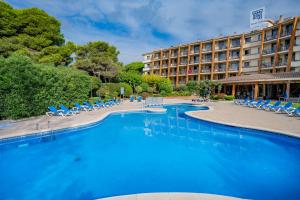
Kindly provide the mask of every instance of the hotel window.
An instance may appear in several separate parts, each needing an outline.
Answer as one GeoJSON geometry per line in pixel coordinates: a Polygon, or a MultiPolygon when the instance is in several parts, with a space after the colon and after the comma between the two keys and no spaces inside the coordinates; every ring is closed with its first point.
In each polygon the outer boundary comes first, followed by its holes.
{"type": "Polygon", "coordinates": [[[247,67],[245,68],[250,67],[250,62],[248,61],[246,62],[244,62],[244,67],[247,67]]]}
{"type": "Polygon", "coordinates": [[[251,37],[247,37],[246,39],[245,37],[245,43],[250,43],[251,41],[251,37]]]}

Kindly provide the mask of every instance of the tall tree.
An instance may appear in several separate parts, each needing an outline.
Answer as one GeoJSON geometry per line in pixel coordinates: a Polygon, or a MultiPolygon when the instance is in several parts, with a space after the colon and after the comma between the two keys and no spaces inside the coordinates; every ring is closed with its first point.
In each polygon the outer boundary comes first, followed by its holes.
{"type": "Polygon", "coordinates": [[[117,51],[116,47],[112,46],[105,42],[99,41],[95,42],[89,42],[88,44],[78,47],[77,51],[76,62],[74,65],[76,68],[87,71],[91,75],[98,77],[104,82],[108,82],[115,78],[118,73],[121,69],[122,64],[118,61],[118,57],[119,51],[117,51]]]}
{"type": "Polygon", "coordinates": [[[132,62],[126,65],[125,66],[124,71],[129,72],[134,72],[141,73],[143,72],[144,64],[143,62],[132,62]]]}

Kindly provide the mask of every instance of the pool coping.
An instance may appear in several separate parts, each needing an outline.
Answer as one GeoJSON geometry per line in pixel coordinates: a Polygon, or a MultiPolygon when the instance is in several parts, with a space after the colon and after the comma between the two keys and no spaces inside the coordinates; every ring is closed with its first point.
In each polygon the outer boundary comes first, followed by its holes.
{"type": "Polygon", "coordinates": [[[159,200],[194,200],[198,199],[205,200],[237,200],[242,199],[236,197],[221,195],[207,193],[203,193],[175,192],[159,192],[155,193],[141,193],[128,195],[112,196],[114,197],[99,198],[99,200],[154,200],[152,199],[159,200]]]}
{"type": "Polygon", "coordinates": [[[188,111],[185,112],[185,115],[189,116],[189,117],[203,121],[204,121],[217,124],[224,125],[232,127],[235,127],[248,129],[262,131],[270,133],[293,137],[299,139],[300,139],[300,135],[292,132],[285,132],[279,131],[275,129],[265,128],[256,126],[237,124],[239,123],[228,123],[223,121],[207,119],[199,116],[195,115],[196,112],[200,112],[202,111],[207,112],[211,112],[215,109],[211,106],[206,106],[210,108],[207,110],[188,111]]]}

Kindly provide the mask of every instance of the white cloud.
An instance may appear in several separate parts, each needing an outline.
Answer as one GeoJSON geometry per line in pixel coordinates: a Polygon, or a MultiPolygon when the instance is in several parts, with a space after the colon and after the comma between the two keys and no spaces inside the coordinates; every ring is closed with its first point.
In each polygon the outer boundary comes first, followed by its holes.
{"type": "Polygon", "coordinates": [[[257,7],[266,6],[267,10],[267,16],[272,18],[277,17],[281,14],[288,16],[299,15],[297,0],[276,1],[270,0],[250,0],[246,1],[236,0],[225,0],[221,1],[215,0],[188,0],[184,1],[164,0],[138,0],[134,1],[126,0],[119,1],[115,0],[102,0],[98,1],[94,0],[66,0],[62,1],[58,0],[45,1],[31,0],[9,0],[7,1],[17,7],[37,7],[41,8],[62,21],[62,30],[67,39],[72,40],[81,44],[91,40],[101,40],[106,41],[118,47],[121,53],[120,60],[126,63],[141,59],[141,54],[152,50],[195,40],[198,39],[206,39],[217,36],[221,34],[233,34],[233,32],[243,32],[248,30],[249,18],[249,11],[257,7]],[[153,30],[168,34],[173,38],[166,40],[157,37],[152,34],[153,30]],[[97,24],[104,21],[108,24],[115,24],[117,28],[97,26],[97,24]]]}

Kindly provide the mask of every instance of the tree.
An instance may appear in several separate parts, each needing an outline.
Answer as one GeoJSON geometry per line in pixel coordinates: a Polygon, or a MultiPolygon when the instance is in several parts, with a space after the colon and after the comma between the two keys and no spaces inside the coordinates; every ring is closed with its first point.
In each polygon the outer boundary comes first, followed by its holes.
{"type": "Polygon", "coordinates": [[[121,64],[118,60],[118,55],[119,53],[115,46],[110,46],[107,42],[98,41],[96,42],[89,42],[88,44],[77,47],[76,58],[77,62],[73,65],[77,68],[86,71],[91,75],[98,77],[100,77],[103,82],[108,82],[115,78],[118,73],[121,69],[121,64]]]}
{"type": "Polygon", "coordinates": [[[12,8],[11,6],[1,0],[0,2],[0,55],[7,57],[12,53],[18,50],[22,49],[26,49],[33,52],[40,51],[44,48],[55,45],[60,46],[64,44],[64,38],[60,31],[60,22],[53,17],[49,16],[47,13],[42,10],[35,8],[21,9],[17,10],[12,8]]]}
{"type": "Polygon", "coordinates": [[[141,84],[142,80],[142,79],[141,75],[136,73],[137,72],[131,71],[127,71],[129,72],[120,72],[118,75],[118,79],[120,82],[124,82],[129,84],[132,88],[134,88],[138,85],[141,84]]]}
{"type": "Polygon", "coordinates": [[[124,71],[127,72],[132,72],[141,73],[143,72],[144,64],[143,62],[132,62],[126,65],[125,66],[124,71]]]}
{"type": "Polygon", "coordinates": [[[165,91],[167,93],[171,93],[173,88],[171,83],[169,79],[164,78],[157,75],[153,75],[154,74],[150,75],[143,75],[142,77],[142,81],[146,83],[152,88],[153,88],[153,92],[158,92],[165,91]]]}

